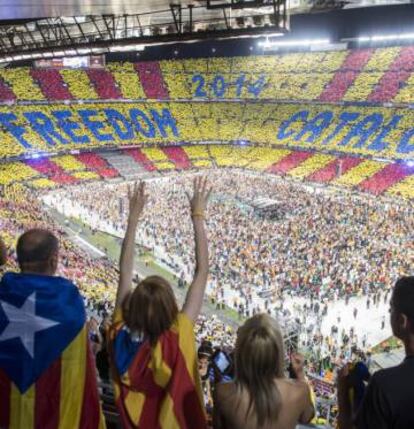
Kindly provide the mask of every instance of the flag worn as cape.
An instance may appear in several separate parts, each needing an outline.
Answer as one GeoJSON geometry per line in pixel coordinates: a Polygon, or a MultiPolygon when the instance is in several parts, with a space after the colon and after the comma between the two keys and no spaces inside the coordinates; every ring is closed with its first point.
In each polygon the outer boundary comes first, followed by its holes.
{"type": "Polygon", "coordinates": [[[83,301],[76,286],[66,279],[59,277],[26,274],[6,273],[0,283],[0,429],[104,429],[105,425],[99,401],[94,360],[90,350],[83,301]]]}
{"type": "Polygon", "coordinates": [[[170,329],[163,333],[159,338],[155,346],[151,347],[149,341],[131,334],[121,319],[119,309],[114,318],[114,323],[109,332],[110,353],[116,403],[124,429],[207,429],[206,418],[203,402],[203,398],[197,365],[197,358],[193,323],[185,314],[180,313],[170,329]]]}

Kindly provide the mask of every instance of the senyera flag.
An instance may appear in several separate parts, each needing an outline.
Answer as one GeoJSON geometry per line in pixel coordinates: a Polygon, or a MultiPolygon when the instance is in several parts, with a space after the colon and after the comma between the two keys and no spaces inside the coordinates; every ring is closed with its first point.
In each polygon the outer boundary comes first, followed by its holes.
{"type": "Polygon", "coordinates": [[[99,401],[95,367],[88,341],[88,333],[85,323],[86,316],[82,299],[76,286],[64,278],[36,275],[7,273],[3,277],[0,288],[0,429],[104,429],[105,425],[99,401]]]}
{"type": "Polygon", "coordinates": [[[114,382],[115,400],[124,429],[206,429],[207,425],[200,382],[197,365],[193,324],[184,313],[180,313],[170,329],[161,334],[155,346],[151,346],[148,340],[132,335],[122,320],[118,310],[114,318],[114,323],[109,332],[110,356],[114,382]]]}

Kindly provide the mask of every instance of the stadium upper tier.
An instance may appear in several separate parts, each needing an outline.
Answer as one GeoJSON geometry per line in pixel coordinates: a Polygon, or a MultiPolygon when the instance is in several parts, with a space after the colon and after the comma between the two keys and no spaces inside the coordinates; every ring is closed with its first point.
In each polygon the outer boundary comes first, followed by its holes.
{"type": "Polygon", "coordinates": [[[36,104],[8,106],[0,106],[0,158],[19,157],[43,152],[60,153],[72,150],[89,150],[97,148],[137,145],[163,145],[206,142],[237,142],[244,141],[269,146],[282,146],[286,148],[323,151],[332,154],[349,154],[370,157],[380,157],[392,160],[412,160],[414,156],[414,110],[407,108],[366,107],[362,106],[344,106],[328,104],[312,104],[229,102],[161,102],[112,102],[72,104],[36,104]]]}
{"type": "Polygon", "coordinates": [[[173,60],[154,62],[122,63],[109,63],[105,69],[71,70],[16,68],[0,70],[0,101],[44,101],[116,99],[155,99],[159,100],[200,99],[256,99],[334,102],[397,103],[414,103],[414,46],[401,47],[360,49],[328,52],[294,53],[266,56],[260,56],[173,60]]]}

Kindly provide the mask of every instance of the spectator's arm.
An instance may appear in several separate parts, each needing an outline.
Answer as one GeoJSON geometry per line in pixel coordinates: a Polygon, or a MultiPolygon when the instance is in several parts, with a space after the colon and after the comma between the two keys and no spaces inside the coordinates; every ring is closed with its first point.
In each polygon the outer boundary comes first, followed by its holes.
{"type": "Polygon", "coordinates": [[[311,421],[315,416],[315,409],[314,405],[312,401],[312,397],[311,386],[309,386],[307,382],[303,381],[302,380],[304,391],[305,399],[304,410],[301,415],[299,419],[299,422],[303,424],[307,424],[311,422],[311,421]]]}
{"type": "Polygon", "coordinates": [[[205,212],[211,190],[207,188],[207,183],[206,179],[196,178],[194,182],[194,192],[191,201],[191,212],[194,230],[195,240],[195,245],[196,263],[194,277],[186,296],[182,311],[192,320],[195,321],[199,315],[203,301],[206,286],[208,277],[209,262],[208,247],[208,243],[204,223],[205,212]]]}
{"type": "Polygon", "coordinates": [[[354,429],[352,418],[352,410],[351,403],[349,397],[349,392],[347,391],[340,392],[340,390],[338,387],[338,429],[354,429]]]}
{"type": "Polygon", "coordinates": [[[300,417],[300,423],[308,424],[312,420],[315,415],[315,409],[314,404],[312,398],[313,393],[312,388],[308,383],[307,378],[305,372],[305,361],[304,356],[299,353],[294,353],[291,358],[291,365],[297,381],[302,384],[304,391],[304,406],[303,411],[300,417]]]}
{"type": "Polygon", "coordinates": [[[225,427],[224,419],[223,418],[220,407],[222,402],[218,397],[218,391],[220,388],[220,384],[216,384],[213,396],[213,404],[214,402],[213,410],[213,429],[224,429],[225,427]]]}
{"type": "Polygon", "coordinates": [[[352,418],[352,407],[349,395],[349,383],[348,381],[349,369],[347,365],[341,369],[338,374],[337,397],[338,395],[338,429],[354,429],[352,418]]]}
{"type": "Polygon", "coordinates": [[[4,242],[0,236],[0,266],[4,265],[7,261],[7,248],[4,242]]]}
{"type": "Polygon", "coordinates": [[[133,274],[135,242],[137,224],[146,202],[147,198],[145,194],[145,185],[143,181],[139,185],[135,184],[133,188],[128,188],[129,210],[129,214],[126,232],[122,245],[120,259],[120,270],[118,290],[117,291],[115,307],[120,308],[125,298],[129,293],[131,289],[133,274]]]}

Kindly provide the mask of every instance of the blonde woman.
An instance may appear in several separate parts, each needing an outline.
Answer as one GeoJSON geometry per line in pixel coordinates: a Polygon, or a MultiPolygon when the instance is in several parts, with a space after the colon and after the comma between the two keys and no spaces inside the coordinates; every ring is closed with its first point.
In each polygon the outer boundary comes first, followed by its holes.
{"type": "Polygon", "coordinates": [[[239,330],[237,338],[235,354],[235,380],[230,383],[217,384],[215,394],[215,406],[214,429],[294,429],[298,423],[307,423],[314,417],[314,408],[311,401],[310,391],[305,379],[303,358],[298,355],[294,356],[292,366],[297,378],[294,380],[286,378],[284,374],[284,356],[283,337],[277,322],[268,315],[262,314],[250,318],[239,330]]]}

